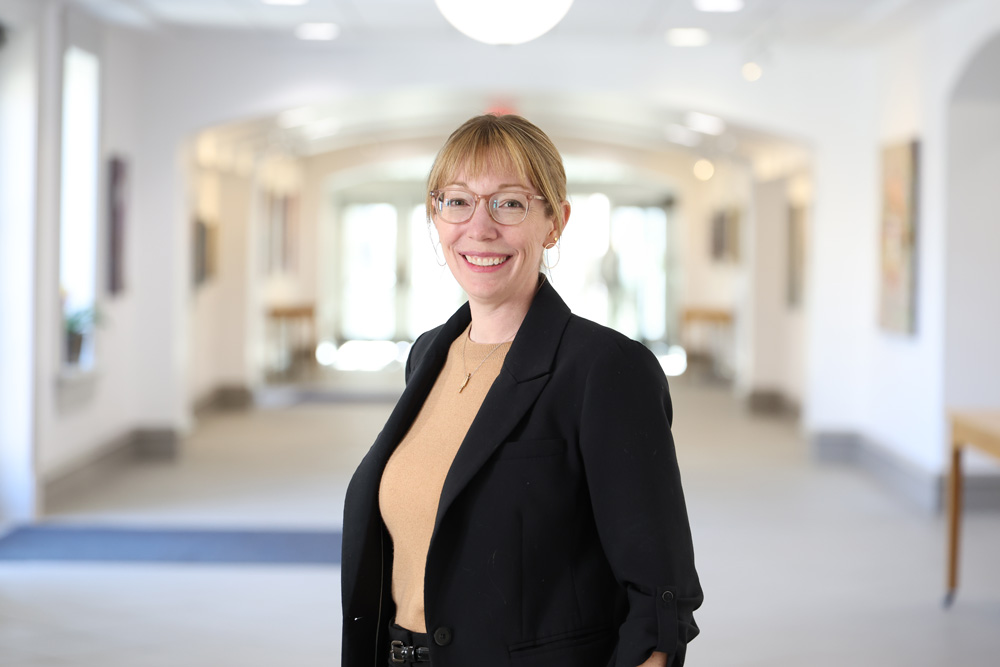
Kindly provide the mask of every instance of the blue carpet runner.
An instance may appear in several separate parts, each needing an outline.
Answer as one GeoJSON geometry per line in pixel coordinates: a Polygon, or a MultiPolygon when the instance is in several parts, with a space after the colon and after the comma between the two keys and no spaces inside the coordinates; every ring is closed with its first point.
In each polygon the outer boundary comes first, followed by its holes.
{"type": "Polygon", "coordinates": [[[21,526],[0,538],[0,561],[124,562],[306,565],[340,565],[341,533],[336,531],[220,530],[152,529],[50,525],[21,526]]]}

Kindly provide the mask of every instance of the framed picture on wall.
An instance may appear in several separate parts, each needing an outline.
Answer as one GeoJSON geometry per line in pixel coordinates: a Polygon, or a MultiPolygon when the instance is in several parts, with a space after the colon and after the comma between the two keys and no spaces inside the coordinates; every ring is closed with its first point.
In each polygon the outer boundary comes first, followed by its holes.
{"type": "Polygon", "coordinates": [[[208,227],[204,220],[195,220],[193,232],[193,255],[192,259],[193,279],[195,287],[201,286],[207,280],[208,227]]]}
{"type": "Polygon", "coordinates": [[[109,159],[108,188],[108,289],[110,295],[120,294],[125,288],[125,259],[124,255],[125,243],[126,208],[128,181],[128,166],[124,157],[116,155],[109,159]]]}
{"type": "Polygon", "coordinates": [[[919,190],[919,145],[917,140],[885,147],[882,152],[882,195],[879,324],[883,330],[910,335],[916,331],[915,303],[917,271],[918,194],[919,190]]]}
{"type": "Polygon", "coordinates": [[[794,204],[789,207],[788,215],[787,304],[792,309],[800,307],[803,299],[805,276],[805,263],[806,245],[805,241],[806,207],[799,204],[794,204]]]}
{"type": "Polygon", "coordinates": [[[193,237],[193,253],[192,262],[194,287],[199,287],[216,275],[218,268],[218,226],[201,219],[197,219],[194,224],[193,237]]]}
{"type": "Polygon", "coordinates": [[[711,236],[710,253],[713,260],[721,262],[738,262],[740,255],[739,241],[740,225],[740,210],[734,207],[726,209],[719,209],[713,215],[711,221],[711,236]]]}

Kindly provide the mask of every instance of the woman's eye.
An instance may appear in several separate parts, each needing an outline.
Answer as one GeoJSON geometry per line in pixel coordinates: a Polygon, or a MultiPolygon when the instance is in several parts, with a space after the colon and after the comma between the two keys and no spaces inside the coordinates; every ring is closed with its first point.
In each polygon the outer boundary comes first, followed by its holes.
{"type": "Polygon", "coordinates": [[[520,200],[513,198],[509,198],[507,199],[502,199],[498,200],[497,208],[523,208],[524,204],[520,200]]]}
{"type": "Polygon", "coordinates": [[[452,197],[443,200],[443,205],[448,208],[452,208],[466,206],[470,205],[466,199],[452,197]]]}

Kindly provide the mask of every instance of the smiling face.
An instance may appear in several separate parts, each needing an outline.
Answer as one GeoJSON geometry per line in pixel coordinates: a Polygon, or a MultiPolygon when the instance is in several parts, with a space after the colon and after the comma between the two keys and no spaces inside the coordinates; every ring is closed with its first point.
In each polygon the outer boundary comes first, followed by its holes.
{"type": "MultiPolygon", "coordinates": [[[[447,263],[453,275],[475,305],[496,308],[512,307],[526,310],[534,294],[544,246],[555,241],[558,235],[555,219],[547,215],[544,201],[532,200],[525,221],[515,225],[501,225],[491,217],[485,200],[481,200],[472,217],[467,222],[455,224],[444,222],[435,214],[433,219],[447,263]]],[[[512,172],[472,174],[462,169],[445,187],[457,187],[479,195],[488,195],[501,191],[524,192],[540,196],[538,190],[512,172]]]]}

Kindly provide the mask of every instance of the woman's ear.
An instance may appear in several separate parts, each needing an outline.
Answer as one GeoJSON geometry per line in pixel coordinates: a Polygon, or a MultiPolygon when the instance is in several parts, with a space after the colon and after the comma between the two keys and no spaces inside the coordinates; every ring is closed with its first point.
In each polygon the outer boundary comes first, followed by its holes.
{"type": "Polygon", "coordinates": [[[547,236],[546,245],[550,242],[554,244],[557,242],[564,232],[569,220],[571,209],[570,203],[568,201],[564,201],[559,205],[562,207],[563,217],[563,221],[560,229],[555,223],[555,217],[553,220],[553,228],[549,235],[547,236]]]}

